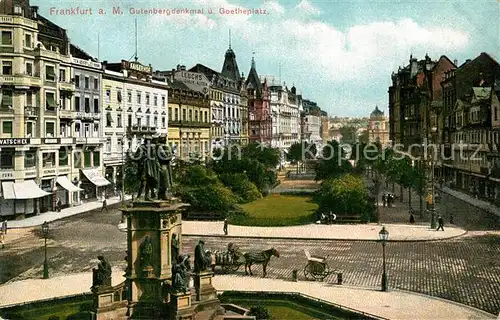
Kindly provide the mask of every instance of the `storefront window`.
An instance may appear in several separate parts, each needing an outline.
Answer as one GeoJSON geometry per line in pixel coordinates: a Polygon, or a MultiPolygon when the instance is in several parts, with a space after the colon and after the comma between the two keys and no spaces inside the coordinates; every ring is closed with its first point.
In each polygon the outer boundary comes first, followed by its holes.
{"type": "Polygon", "coordinates": [[[0,152],[0,168],[5,169],[13,169],[14,167],[14,149],[12,148],[2,148],[0,152]]]}
{"type": "Polygon", "coordinates": [[[34,149],[30,149],[30,150],[25,152],[24,160],[24,164],[25,168],[31,168],[36,166],[36,152],[34,149]]]}

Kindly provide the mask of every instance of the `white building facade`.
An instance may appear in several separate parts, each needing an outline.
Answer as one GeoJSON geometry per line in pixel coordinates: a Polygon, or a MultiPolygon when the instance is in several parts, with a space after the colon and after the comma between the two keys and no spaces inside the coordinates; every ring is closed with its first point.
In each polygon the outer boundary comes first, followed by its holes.
{"type": "Polygon", "coordinates": [[[105,142],[104,149],[105,178],[112,182],[108,191],[114,192],[121,189],[123,178],[123,165],[126,158],[126,153],[131,147],[134,151],[140,144],[145,135],[167,137],[168,129],[168,87],[167,82],[152,80],[152,66],[146,66],[136,62],[121,61],[123,62],[110,64],[103,62],[104,69],[102,90],[103,100],[103,116],[101,120],[105,142]]]}
{"type": "Polygon", "coordinates": [[[292,87],[290,91],[286,86],[270,86],[270,101],[272,116],[272,131],[273,129],[271,146],[277,148],[286,152],[292,144],[300,141],[300,123],[299,100],[298,96],[296,94],[296,88],[292,87]]]}

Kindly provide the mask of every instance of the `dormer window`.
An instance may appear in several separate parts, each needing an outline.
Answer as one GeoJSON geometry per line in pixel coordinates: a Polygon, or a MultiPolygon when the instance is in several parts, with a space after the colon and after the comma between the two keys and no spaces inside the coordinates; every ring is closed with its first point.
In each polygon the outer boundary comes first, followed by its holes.
{"type": "Polygon", "coordinates": [[[23,10],[21,6],[17,5],[15,5],[14,8],[14,14],[18,15],[22,15],[23,14],[23,10]]]}

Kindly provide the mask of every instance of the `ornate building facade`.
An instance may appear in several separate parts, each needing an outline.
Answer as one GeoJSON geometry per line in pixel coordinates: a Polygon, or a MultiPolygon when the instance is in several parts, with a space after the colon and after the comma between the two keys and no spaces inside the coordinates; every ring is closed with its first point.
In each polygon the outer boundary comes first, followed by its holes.
{"type": "Polygon", "coordinates": [[[123,167],[126,153],[131,147],[134,151],[146,135],[155,135],[166,136],[168,131],[168,118],[167,109],[169,92],[167,83],[152,79],[152,68],[136,61],[132,62],[123,60],[119,63],[111,63],[103,62],[104,71],[102,88],[103,106],[103,115],[101,119],[101,126],[103,130],[103,138],[105,142],[104,153],[104,163],[106,176],[112,183],[109,188],[113,190],[120,189],[123,179],[123,167]]]}
{"type": "Polygon", "coordinates": [[[245,82],[245,86],[247,94],[248,108],[248,132],[249,142],[258,142],[266,144],[270,146],[272,142],[272,118],[269,100],[269,91],[266,79],[262,84],[257,73],[254,57],[252,58],[251,67],[247,78],[245,82]]]}
{"type": "Polygon", "coordinates": [[[20,2],[5,0],[0,7],[2,42],[1,76],[0,137],[0,175],[1,185],[0,214],[7,218],[22,217],[55,209],[56,198],[61,198],[65,206],[78,204],[80,188],[76,185],[80,178],[80,170],[87,156],[91,158],[93,154],[85,154],[77,144],[74,120],[77,116],[74,107],[75,85],[72,75],[72,58],[69,39],[65,30],[39,15],[36,7],[30,6],[28,1],[20,2]]]}
{"type": "Polygon", "coordinates": [[[383,146],[390,146],[389,133],[389,122],[383,111],[379,110],[377,105],[370,115],[370,118],[368,128],[368,143],[379,143],[383,146]]]}
{"type": "Polygon", "coordinates": [[[294,86],[289,90],[285,84],[282,86],[273,85],[269,87],[270,97],[270,104],[272,116],[272,146],[286,152],[291,145],[300,141],[300,116],[298,103],[298,99],[295,86],[294,86]]]}

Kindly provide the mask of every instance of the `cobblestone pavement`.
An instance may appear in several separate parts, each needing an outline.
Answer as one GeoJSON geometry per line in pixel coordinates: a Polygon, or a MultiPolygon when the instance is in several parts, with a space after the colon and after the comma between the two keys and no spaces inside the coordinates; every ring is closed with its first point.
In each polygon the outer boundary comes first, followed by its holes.
{"type": "MultiPolygon", "coordinates": [[[[468,236],[448,241],[389,243],[386,248],[389,283],[390,287],[422,293],[456,301],[497,314],[500,308],[500,232],[471,232],[468,236]]],[[[303,249],[307,249],[314,255],[328,255],[328,262],[330,266],[342,272],[345,285],[376,287],[380,285],[382,262],[381,245],[375,242],[357,241],[309,241],[244,239],[226,238],[206,238],[206,248],[224,250],[230,241],[237,243],[244,251],[254,249],[260,250],[275,247],[281,254],[280,258],[273,257],[268,267],[268,278],[291,279],[292,269],[299,269],[299,279],[304,279],[303,270],[307,262],[303,249]]],[[[117,211],[99,214],[85,214],[50,223],[51,231],[48,250],[50,272],[51,276],[90,271],[97,263],[96,256],[103,253],[114,267],[125,267],[126,234],[118,230],[117,225],[121,216],[117,211]]],[[[12,280],[41,277],[43,260],[43,239],[40,238],[37,228],[31,232],[7,244],[5,250],[0,250],[0,284],[12,280]]],[[[183,237],[184,252],[192,253],[198,238],[183,237]]],[[[253,266],[254,276],[259,277],[262,273],[262,266],[253,266]]],[[[336,276],[332,274],[325,281],[336,282],[336,276]]],[[[243,267],[235,273],[244,277],[243,267]]]]}

